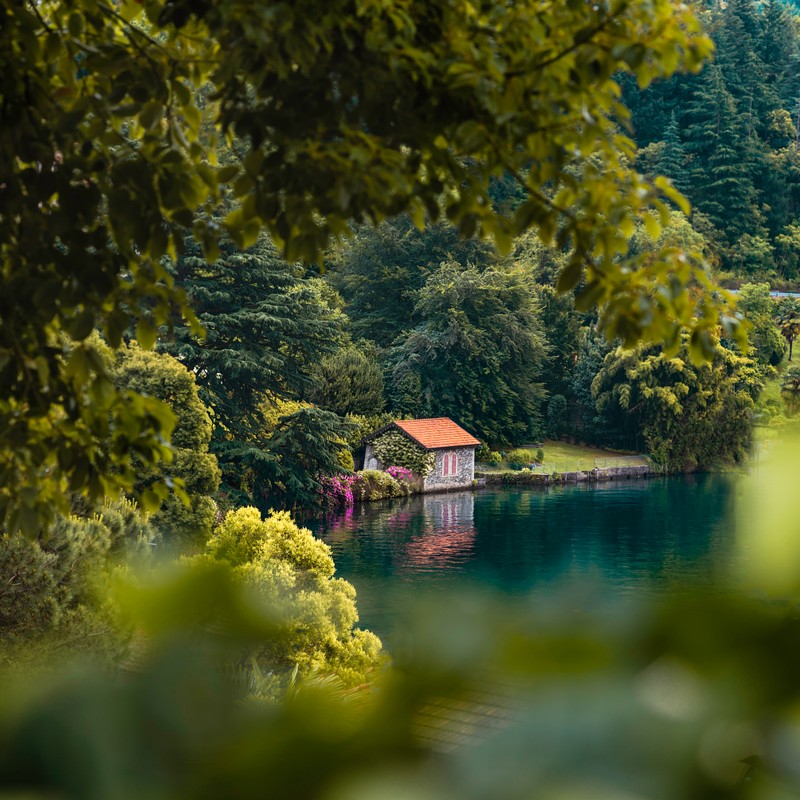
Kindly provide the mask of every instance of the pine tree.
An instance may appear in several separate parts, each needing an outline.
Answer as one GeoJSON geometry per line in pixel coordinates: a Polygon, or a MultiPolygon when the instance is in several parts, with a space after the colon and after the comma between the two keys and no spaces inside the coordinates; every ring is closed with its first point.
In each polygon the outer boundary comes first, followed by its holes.
{"type": "Polygon", "coordinates": [[[333,352],[341,339],[343,316],[326,302],[319,282],[302,278],[299,269],[283,260],[274,246],[265,236],[243,253],[228,243],[223,247],[221,257],[211,265],[200,256],[199,246],[189,240],[186,252],[173,267],[176,283],[186,291],[193,309],[207,331],[204,340],[193,336],[187,327],[178,325],[164,347],[195,373],[203,401],[213,408],[216,427],[215,438],[242,438],[258,429],[261,423],[258,408],[264,395],[298,398],[311,386],[311,370],[325,354],[333,352]]]}
{"type": "Polygon", "coordinates": [[[731,245],[744,233],[752,229],[756,192],[749,167],[750,161],[748,147],[737,120],[735,103],[724,82],[722,71],[718,65],[710,64],[703,70],[687,111],[686,150],[691,159],[689,174],[691,185],[691,198],[695,206],[709,217],[715,226],[725,233],[731,245]]]}
{"type": "Polygon", "coordinates": [[[673,184],[684,194],[689,193],[690,185],[686,168],[686,154],[680,136],[678,123],[676,115],[673,110],[663,136],[663,147],[655,165],[658,173],[671,179],[673,184]]]}
{"type": "Polygon", "coordinates": [[[241,253],[229,243],[223,246],[220,259],[211,265],[200,257],[197,245],[188,241],[185,255],[172,268],[178,285],[185,290],[206,333],[205,340],[194,337],[186,326],[177,325],[164,347],[195,374],[202,398],[213,410],[214,428],[211,450],[217,457],[222,471],[222,490],[232,501],[256,503],[263,507],[290,507],[298,503],[313,504],[319,475],[338,469],[338,455],[345,437],[345,426],[334,413],[304,408],[286,415],[274,430],[265,425],[263,405],[266,398],[302,399],[312,386],[312,371],[325,355],[333,352],[341,345],[344,317],[336,308],[330,289],[320,280],[302,278],[299,269],[280,258],[273,244],[264,236],[251,248],[241,253]]]}

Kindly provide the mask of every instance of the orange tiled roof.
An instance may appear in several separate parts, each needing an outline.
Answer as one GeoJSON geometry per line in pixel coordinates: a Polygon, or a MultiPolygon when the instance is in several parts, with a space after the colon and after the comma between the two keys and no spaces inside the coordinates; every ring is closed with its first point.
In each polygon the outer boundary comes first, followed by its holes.
{"type": "Polygon", "coordinates": [[[402,420],[394,421],[396,425],[418,443],[427,449],[436,449],[479,445],[480,441],[463,429],[449,418],[430,418],[428,419],[402,420]]]}

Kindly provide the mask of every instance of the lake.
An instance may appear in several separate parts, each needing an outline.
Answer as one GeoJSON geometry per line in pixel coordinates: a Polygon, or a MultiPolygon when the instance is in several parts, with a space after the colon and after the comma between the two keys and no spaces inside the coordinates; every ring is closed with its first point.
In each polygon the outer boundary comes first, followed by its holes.
{"type": "Polygon", "coordinates": [[[513,595],[548,592],[563,580],[601,583],[608,592],[631,595],[659,592],[675,581],[711,584],[714,574],[730,566],[734,536],[732,510],[735,494],[735,477],[726,475],[696,475],[598,484],[421,495],[399,500],[363,504],[306,524],[331,547],[339,576],[351,581],[357,589],[361,624],[384,637],[403,622],[404,596],[441,595],[449,588],[461,589],[474,585],[513,595]]]}

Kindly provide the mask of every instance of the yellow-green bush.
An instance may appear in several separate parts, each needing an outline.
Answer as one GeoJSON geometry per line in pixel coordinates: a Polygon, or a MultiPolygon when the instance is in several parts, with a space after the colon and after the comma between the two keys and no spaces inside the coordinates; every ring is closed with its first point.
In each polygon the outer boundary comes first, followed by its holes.
{"type": "Polygon", "coordinates": [[[254,654],[261,675],[270,675],[270,693],[279,693],[290,683],[293,673],[301,677],[334,675],[348,686],[364,682],[371,671],[382,663],[381,642],[374,634],[354,627],[358,620],[355,588],[347,581],[334,577],[335,566],[328,546],[314,537],[308,529],[298,527],[286,511],[272,512],[263,520],[257,508],[245,507],[229,514],[208,542],[208,554],[212,559],[229,563],[237,577],[278,613],[285,634],[264,643],[254,654]]]}

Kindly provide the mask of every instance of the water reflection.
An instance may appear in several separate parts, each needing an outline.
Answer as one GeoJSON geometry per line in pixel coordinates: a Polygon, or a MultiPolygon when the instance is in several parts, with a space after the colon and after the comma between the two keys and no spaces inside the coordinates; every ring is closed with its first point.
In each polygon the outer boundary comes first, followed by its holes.
{"type": "Polygon", "coordinates": [[[476,583],[512,594],[549,592],[556,580],[601,580],[617,593],[645,593],[662,590],[670,581],[710,581],[714,572],[727,566],[733,534],[731,519],[734,485],[730,477],[715,475],[559,487],[428,495],[365,505],[311,524],[316,533],[331,546],[339,574],[356,585],[363,624],[382,632],[402,620],[404,602],[397,590],[404,587],[416,593],[435,593],[476,583]]]}
{"type": "MultiPolygon", "coordinates": [[[[404,564],[409,572],[437,572],[456,568],[473,560],[474,556],[474,546],[477,532],[474,523],[474,494],[469,493],[430,495],[423,496],[421,514],[424,527],[406,543],[404,564]]],[[[410,511],[404,511],[404,516],[410,523],[410,511]]]]}

